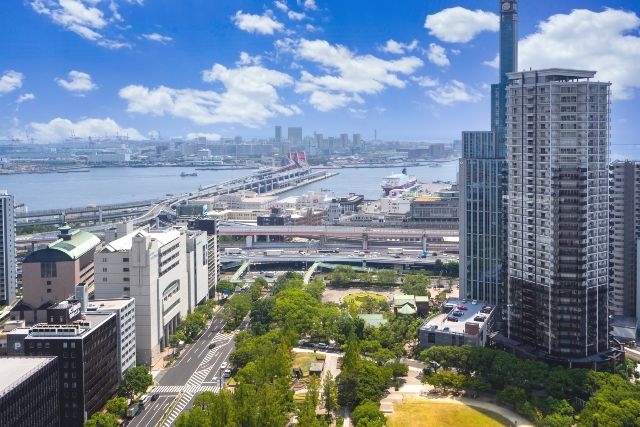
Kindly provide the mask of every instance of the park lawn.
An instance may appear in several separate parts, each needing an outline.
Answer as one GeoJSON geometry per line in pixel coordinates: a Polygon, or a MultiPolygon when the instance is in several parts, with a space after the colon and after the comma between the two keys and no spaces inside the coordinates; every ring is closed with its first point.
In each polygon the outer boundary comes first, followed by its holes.
{"type": "Polygon", "coordinates": [[[513,426],[511,422],[497,413],[483,409],[455,403],[425,402],[408,402],[410,403],[394,404],[394,412],[387,419],[387,427],[404,427],[408,426],[425,427],[442,427],[457,426],[490,427],[513,426]]]}
{"type": "Polygon", "coordinates": [[[300,353],[294,353],[294,356],[292,365],[301,369],[305,378],[309,375],[309,369],[311,364],[317,362],[322,361],[326,358],[324,354],[317,354],[310,352],[304,352],[300,353]]]}
{"type": "Polygon", "coordinates": [[[367,299],[371,299],[383,302],[387,302],[387,298],[385,296],[374,293],[366,292],[361,292],[359,293],[355,293],[347,295],[343,297],[343,302],[350,306],[354,304],[356,309],[360,305],[367,299]]]}

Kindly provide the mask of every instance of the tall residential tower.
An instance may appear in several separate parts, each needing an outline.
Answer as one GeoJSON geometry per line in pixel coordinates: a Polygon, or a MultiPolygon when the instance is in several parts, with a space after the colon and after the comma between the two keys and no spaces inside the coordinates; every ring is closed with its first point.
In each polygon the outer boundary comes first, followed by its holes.
{"type": "Polygon", "coordinates": [[[587,366],[602,362],[609,347],[608,332],[609,238],[609,205],[610,83],[596,82],[593,71],[548,69],[544,70],[509,73],[510,82],[507,93],[508,231],[507,243],[508,247],[507,337],[515,350],[531,357],[587,366]]]}
{"type": "Polygon", "coordinates": [[[508,80],[507,73],[517,70],[517,19],[517,0],[500,0],[500,70],[499,83],[492,85],[491,120],[491,131],[463,132],[462,143],[462,157],[459,162],[460,210],[460,271],[461,297],[486,301],[492,304],[499,305],[503,301],[505,278],[503,266],[506,253],[504,233],[505,222],[503,198],[505,194],[506,177],[505,154],[506,87],[508,80]]]}

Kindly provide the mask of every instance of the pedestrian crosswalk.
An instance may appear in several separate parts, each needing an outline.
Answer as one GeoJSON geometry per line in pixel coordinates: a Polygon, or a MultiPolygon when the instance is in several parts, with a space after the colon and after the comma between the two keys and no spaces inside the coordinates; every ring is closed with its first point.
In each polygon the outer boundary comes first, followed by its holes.
{"type": "Polygon", "coordinates": [[[217,392],[221,388],[217,385],[192,385],[188,386],[184,385],[176,385],[172,386],[159,386],[155,387],[153,391],[154,393],[167,394],[190,393],[194,394],[201,393],[205,391],[217,392]]]}
{"type": "MultiPolygon", "coordinates": [[[[156,386],[153,391],[155,393],[178,395],[176,403],[168,417],[164,421],[162,427],[168,427],[173,424],[181,412],[185,410],[191,400],[198,394],[207,391],[217,393],[220,389],[219,385],[215,385],[210,382],[205,385],[205,381],[213,368],[211,361],[218,353],[219,347],[215,347],[209,350],[201,361],[194,373],[190,377],[186,384],[182,385],[168,385],[156,386]]],[[[229,333],[219,332],[214,337],[211,342],[218,343],[223,342],[227,342],[234,338],[235,333],[229,333]]]]}

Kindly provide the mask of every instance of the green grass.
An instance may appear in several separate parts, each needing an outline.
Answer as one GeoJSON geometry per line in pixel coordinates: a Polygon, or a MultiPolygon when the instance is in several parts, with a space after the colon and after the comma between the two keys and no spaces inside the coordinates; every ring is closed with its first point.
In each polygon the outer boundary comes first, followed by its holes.
{"type": "Polygon", "coordinates": [[[456,426],[491,427],[512,426],[513,424],[506,418],[496,413],[485,409],[454,403],[428,402],[409,402],[394,405],[394,413],[387,418],[387,427],[404,427],[408,426],[423,427],[443,427],[456,426]]]}
{"type": "Polygon", "coordinates": [[[368,299],[371,299],[382,302],[386,302],[387,300],[385,296],[374,293],[366,292],[361,292],[359,293],[355,293],[347,295],[343,298],[343,302],[349,305],[355,304],[357,306],[361,304],[368,299]]]}

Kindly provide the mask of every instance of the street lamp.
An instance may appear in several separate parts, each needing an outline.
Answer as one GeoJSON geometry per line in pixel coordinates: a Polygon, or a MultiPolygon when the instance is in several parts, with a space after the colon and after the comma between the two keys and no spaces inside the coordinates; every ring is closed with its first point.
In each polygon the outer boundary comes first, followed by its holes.
{"type": "Polygon", "coordinates": [[[223,369],[221,366],[219,369],[219,385],[220,391],[222,388],[222,379],[223,369]]]}

